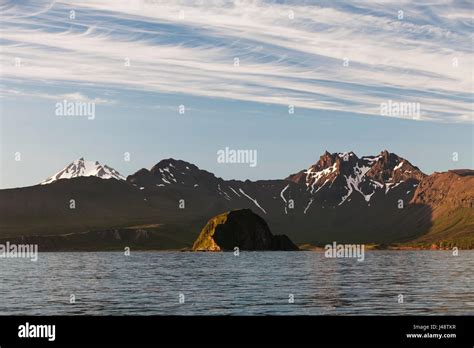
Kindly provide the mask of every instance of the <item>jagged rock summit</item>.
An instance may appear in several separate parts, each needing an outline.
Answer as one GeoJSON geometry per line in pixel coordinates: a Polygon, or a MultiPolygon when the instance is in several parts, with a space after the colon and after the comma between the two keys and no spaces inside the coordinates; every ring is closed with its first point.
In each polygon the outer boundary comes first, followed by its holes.
{"type": "Polygon", "coordinates": [[[211,218],[201,232],[194,244],[192,250],[197,251],[230,251],[237,247],[241,250],[272,250],[295,251],[300,249],[285,235],[273,235],[264,219],[254,213],[249,209],[241,209],[223,213],[211,218]]]}

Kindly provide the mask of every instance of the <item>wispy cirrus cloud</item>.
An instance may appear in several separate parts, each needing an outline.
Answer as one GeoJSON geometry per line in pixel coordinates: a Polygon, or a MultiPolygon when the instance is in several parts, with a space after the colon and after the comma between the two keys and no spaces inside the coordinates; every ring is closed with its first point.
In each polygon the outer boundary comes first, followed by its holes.
{"type": "Polygon", "coordinates": [[[472,82],[473,62],[471,9],[468,2],[439,0],[429,4],[406,1],[385,1],[373,3],[366,1],[334,2],[266,1],[191,1],[125,0],[121,1],[90,0],[86,1],[42,1],[17,5],[13,1],[1,5],[1,75],[7,80],[38,82],[44,81],[108,88],[118,88],[285,105],[314,109],[335,110],[380,116],[380,104],[389,100],[421,103],[421,119],[445,122],[472,122],[472,82]]]}
{"type": "Polygon", "coordinates": [[[36,98],[49,99],[58,102],[65,100],[73,102],[79,102],[99,104],[107,104],[109,105],[117,103],[113,100],[96,97],[92,98],[79,92],[70,93],[54,94],[47,93],[41,92],[37,92],[25,91],[17,89],[10,89],[0,88],[0,97],[27,98],[36,98]]]}

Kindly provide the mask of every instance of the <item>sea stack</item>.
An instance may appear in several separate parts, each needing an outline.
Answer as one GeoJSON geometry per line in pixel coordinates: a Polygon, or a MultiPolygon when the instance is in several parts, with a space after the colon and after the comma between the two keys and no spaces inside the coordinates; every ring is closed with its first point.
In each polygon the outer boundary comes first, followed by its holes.
{"type": "Polygon", "coordinates": [[[266,250],[277,251],[296,251],[300,249],[285,235],[273,235],[264,219],[249,209],[242,209],[226,212],[218,215],[210,219],[201,232],[194,244],[192,250],[195,251],[232,251],[236,246],[241,250],[258,250],[262,251],[266,250]]]}

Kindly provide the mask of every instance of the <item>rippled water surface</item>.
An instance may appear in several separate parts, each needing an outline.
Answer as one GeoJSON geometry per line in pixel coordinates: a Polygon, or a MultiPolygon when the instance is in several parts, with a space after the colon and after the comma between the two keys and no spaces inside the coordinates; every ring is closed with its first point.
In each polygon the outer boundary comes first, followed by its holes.
{"type": "Polygon", "coordinates": [[[241,252],[239,257],[231,253],[144,252],[133,252],[129,258],[118,252],[88,253],[41,253],[37,262],[24,259],[0,259],[0,314],[54,315],[59,314],[124,315],[325,315],[425,314],[454,315],[474,314],[474,251],[462,251],[456,258],[448,251],[367,251],[364,262],[359,262],[355,259],[327,259],[321,252],[241,252]],[[69,304],[71,294],[76,296],[76,304],[69,304]],[[179,302],[180,294],[184,295],[184,304],[179,302]],[[294,295],[294,303],[289,303],[290,294],[294,295]],[[403,294],[403,303],[398,302],[399,294],[403,294]]]}

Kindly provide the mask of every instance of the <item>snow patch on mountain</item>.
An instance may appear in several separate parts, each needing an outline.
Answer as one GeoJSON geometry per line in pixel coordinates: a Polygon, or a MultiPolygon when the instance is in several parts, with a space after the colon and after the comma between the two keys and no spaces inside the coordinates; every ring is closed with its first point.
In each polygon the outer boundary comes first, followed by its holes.
{"type": "Polygon", "coordinates": [[[239,187],[239,191],[246,197],[250,200],[261,210],[266,214],[267,214],[267,213],[260,205],[257,200],[251,197],[247,194],[240,188],[239,187]]]}
{"type": "Polygon", "coordinates": [[[230,190],[231,190],[239,197],[241,197],[240,194],[237,193],[233,188],[229,186],[230,190]]]}
{"type": "Polygon", "coordinates": [[[314,171],[314,169],[310,168],[305,172],[306,176],[306,185],[308,186],[310,185],[310,181],[312,181],[311,188],[312,193],[315,189],[314,185],[315,186],[321,178],[326,176],[336,171],[337,169],[337,165],[335,162],[333,165],[329,167],[319,171],[314,171]]]}
{"type": "Polygon", "coordinates": [[[284,196],[284,192],[288,189],[290,185],[289,184],[280,192],[280,196],[284,202],[284,206],[285,214],[287,214],[287,207],[286,205],[287,201],[284,196]]]}
{"type": "Polygon", "coordinates": [[[226,199],[230,201],[231,200],[230,196],[226,192],[222,190],[220,184],[217,185],[218,193],[221,195],[226,199]]]}
{"type": "Polygon", "coordinates": [[[337,205],[340,205],[344,203],[348,197],[350,197],[354,190],[359,192],[364,198],[366,202],[369,202],[371,197],[375,191],[369,194],[365,194],[360,190],[359,186],[362,182],[366,173],[372,168],[367,166],[359,167],[357,163],[354,169],[354,174],[350,176],[345,176],[347,184],[348,192],[346,196],[343,196],[341,202],[337,205]]]}
{"type": "Polygon", "coordinates": [[[309,208],[313,202],[313,200],[315,199],[311,198],[310,199],[304,210],[304,214],[306,214],[309,208]]]}
{"type": "Polygon", "coordinates": [[[395,183],[387,183],[386,186],[385,194],[387,194],[390,190],[395,188],[402,183],[404,182],[402,181],[395,183]]]}
{"type": "Polygon", "coordinates": [[[402,160],[396,167],[395,165],[394,171],[395,171],[401,168],[402,167],[404,162],[402,160]]]}
{"type": "Polygon", "coordinates": [[[373,163],[378,161],[378,160],[383,157],[379,155],[380,156],[365,156],[361,157],[361,160],[364,160],[372,163],[370,164],[374,164],[373,163]]]}

